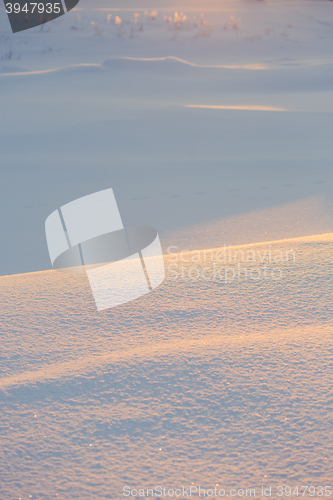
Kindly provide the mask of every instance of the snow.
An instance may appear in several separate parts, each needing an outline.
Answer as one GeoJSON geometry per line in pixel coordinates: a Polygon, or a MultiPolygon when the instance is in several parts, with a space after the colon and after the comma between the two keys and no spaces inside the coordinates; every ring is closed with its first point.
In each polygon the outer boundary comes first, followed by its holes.
{"type": "Polygon", "coordinates": [[[1,220],[0,259],[2,443],[0,499],[123,499],[122,487],[191,487],[256,488],[256,497],[261,497],[261,487],[276,486],[331,485],[332,470],[332,271],[333,208],[332,155],[333,70],[332,47],[332,2],[322,0],[234,0],[201,2],[185,0],[181,2],[123,0],[121,5],[105,0],[82,0],[74,11],[43,27],[12,35],[2,2],[0,6],[0,84],[1,220]],[[167,279],[157,290],[139,299],[101,313],[97,312],[86,275],[65,275],[51,270],[44,232],[44,220],[57,208],[78,198],[111,187],[114,191],[124,225],[148,225],[158,230],[165,256],[167,279]],[[237,279],[237,262],[218,263],[215,253],[225,245],[233,251],[255,251],[256,262],[242,262],[250,277],[237,279]],[[282,262],[259,260],[270,251],[282,250],[282,262]],[[175,30],[174,13],[186,15],[186,21],[175,30]],[[204,261],[204,249],[213,249],[215,262],[204,261]],[[265,264],[276,273],[263,275],[265,264]],[[136,12],[141,15],[137,24],[131,23],[136,12]],[[296,257],[286,260],[287,250],[296,257]]]}
{"type": "MultiPolygon", "coordinates": [[[[298,224],[285,237],[332,232],[331,122],[332,110],[331,3],[322,1],[267,1],[210,3],[178,4],[188,18],[176,32],[173,22],[164,22],[164,14],[174,19],[175,8],[166,2],[153,5],[124,4],[123,9],[111,2],[93,3],[81,0],[80,8],[43,27],[12,35],[5,12],[0,18],[1,40],[1,154],[2,162],[1,205],[6,214],[1,220],[1,250],[0,275],[46,270],[50,265],[45,242],[44,220],[58,207],[80,197],[109,187],[113,188],[125,224],[144,224],[153,226],[160,232],[164,249],[172,242],[171,234],[220,220],[222,225],[236,216],[260,213],[274,206],[290,207],[297,203],[322,205],[323,229],[317,230],[298,224]],[[136,13],[140,14],[139,28],[131,38],[131,21],[136,13]],[[147,19],[144,9],[159,11],[156,20],[147,19]],[[122,19],[121,32],[114,23],[116,14],[122,19]],[[200,31],[211,24],[214,31],[204,34],[200,31]],[[208,106],[224,106],[232,109],[212,109],[208,106]],[[265,107],[284,111],[264,111],[265,107]]],[[[206,240],[203,232],[192,249],[238,243],[229,232],[222,241],[206,240]]],[[[250,241],[263,241],[262,234],[250,241]]],[[[268,223],[264,233],[271,231],[268,223]]]]}
{"type": "Polygon", "coordinates": [[[1,278],[4,370],[0,383],[3,394],[3,462],[4,498],[53,498],[56,493],[63,499],[122,498],[122,486],[149,488],[160,485],[167,487],[196,484],[207,488],[219,484],[225,488],[256,488],[258,499],[261,486],[330,484],[331,475],[332,381],[332,319],[330,262],[333,236],[329,235],[242,247],[244,252],[255,249],[270,268],[279,266],[283,273],[280,281],[244,279],[225,282],[221,278],[190,280],[188,274],[193,266],[201,271],[212,264],[203,251],[200,262],[193,263],[196,254],[183,254],[184,278],[174,279],[174,267],[169,271],[171,256],[166,256],[167,279],[155,292],[122,306],[100,313],[96,310],[86,277],[48,271],[1,278]],[[269,247],[273,255],[293,249],[297,258],[277,264],[269,264],[269,247]]]}

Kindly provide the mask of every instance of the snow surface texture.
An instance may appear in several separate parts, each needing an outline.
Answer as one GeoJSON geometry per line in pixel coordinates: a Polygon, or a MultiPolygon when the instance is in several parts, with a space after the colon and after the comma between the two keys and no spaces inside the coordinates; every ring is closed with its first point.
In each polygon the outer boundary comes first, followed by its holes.
{"type": "Polygon", "coordinates": [[[148,225],[158,229],[165,250],[173,241],[172,233],[177,233],[177,244],[187,245],[188,239],[180,240],[179,235],[197,226],[202,229],[220,223],[221,238],[217,240],[216,231],[201,230],[191,249],[333,232],[332,203],[332,76],[332,1],[236,1],[219,3],[184,3],[177,5],[177,12],[187,16],[184,22],[175,24],[175,8],[166,2],[146,3],[143,8],[126,1],[121,8],[112,2],[80,0],[80,8],[43,27],[13,35],[2,6],[0,21],[1,191],[1,249],[0,275],[42,270],[50,267],[44,232],[44,221],[57,207],[87,194],[112,186],[125,225],[148,225]],[[250,212],[260,232],[250,235],[230,229],[236,217],[243,228],[250,212]],[[286,216],[262,223],[269,209],[282,206],[286,216]],[[231,107],[227,109],[188,107],[194,105],[231,107]],[[299,224],[304,207],[309,216],[299,224]],[[283,236],[276,226],[289,228],[283,236]],[[116,15],[122,20],[121,26],[114,24],[116,15]],[[137,24],[132,23],[135,13],[140,15],[137,24]],[[153,10],[159,12],[155,20],[150,17],[153,10]]]}
{"type": "Polygon", "coordinates": [[[332,245],[333,241],[332,178],[332,81],[333,1],[243,1],[171,3],[147,0],[141,9],[134,0],[123,0],[121,7],[113,2],[80,0],[80,8],[43,27],[13,36],[0,2],[0,92],[1,216],[0,262],[2,441],[0,499],[123,499],[122,487],[186,486],[255,488],[259,499],[262,485],[332,485],[332,245]],[[62,204],[112,186],[125,225],[150,225],[160,232],[168,278],[157,290],[131,303],[98,314],[86,277],[46,271],[50,266],[44,232],[44,219],[62,204]],[[253,243],[233,250],[255,250],[256,262],[241,262],[255,278],[259,266],[262,279],[222,279],[211,266],[236,269],[238,264],[203,261],[204,252],[183,254],[186,263],[167,252],[209,248],[253,243]],[[282,280],[264,279],[263,265],[281,269],[282,280]],[[269,250],[282,249],[283,262],[267,262],[269,250]],[[175,11],[188,17],[183,23],[174,22],[175,11]],[[287,251],[294,250],[296,260],[285,260],[287,251]],[[132,23],[137,12],[141,20],[132,23]]]}
{"type": "MultiPolygon", "coordinates": [[[[100,313],[96,311],[86,277],[49,271],[1,278],[3,341],[3,375],[0,381],[3,397],[2,439],[3,443],[2,464],[3,498],[67,499],[122,498],[122,486],[142,487],[191,485],[256,488],[258,499],[261,486],[331,484],[332,475],[332,282],[331,253],[333,233],[312,238],[241,247],[244,253],[254,249],[258,261],[251,266],[279,266],[283,273],[281,281],[255,280],[187,279],[193,265],[200,270],[212,264],[205,252],[184,254],[184,278],[174,279],[174,270],[155,292],[128,304],[100,313]],[[270,248],[274,256],[294,249],[295,258],[278,264],[268,262],[270,248]]],[[[168,270],[171,255],[165,261],[168,270]]]]}

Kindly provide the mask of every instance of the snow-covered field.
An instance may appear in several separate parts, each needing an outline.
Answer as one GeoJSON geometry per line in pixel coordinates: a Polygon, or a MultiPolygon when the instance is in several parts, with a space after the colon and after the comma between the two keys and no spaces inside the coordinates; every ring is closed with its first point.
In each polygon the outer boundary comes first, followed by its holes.
{"type": "Polygon", "coordinates": [[[254,488],[259,499],[262,487],[272,486],[272,498],[278,498],[276,486],[332,486],[332,362],[333,126],[333,1],[233,0],[210,2],[123,1],[81,0],[76,10],[43,27],[12,35],[2,2],[0,6],[0,209],[0,301],[2,420],[1,499],[123,499],[122,487],[222,487],[230,497],[230,488],[254,488]],[[86,277],[51,272],[44,232],[44,219],[60,206],[79,197],[112,186],[125,225],[150,225],[158,230],[165,254],[167,279],[156,291],[131,303],[97,314],[86,277]],[[227,262],[219,275],[207,252],[170,255],[169,245],[176,252],[217,248],[235,244],[231,251],[255,251],[256,262],[241,262],[250,274],[237,277],[237,262],[227,262]],[[265,279],[263,265],[276,270],[265,279]]]}
{"type": "Polygon", "coordinates": [[[332,116],[333,40],[332,3],[328,1],[233,1],[199,6],[195,3],[181,6],[186,19],[182,25],[164,21],[164,15],[174,20],[176,7],[164,3],[145,5],[148,15],[136,4],[126,3],[124,11],[110,2],[80,0],[80,8],[43,27],[12,35],[3,8],[0,16],[1,196],[1,248],[0,275],[37,271],[50,268],[44,233],[44,220],[54,209],[78,197],[109,187],[113,188],[125,224],[148,224],[159,230],[164,248],[173,243],[172,233],[192,232],[198,226],[205,228],[190,248],[208,247],[332,232],[332,116]],[[273,207],[284,213],[272,223],[261,224],[273,207]],[[243,227],[250,214],[258,231],[245,236],[243,227]],[[246,109],[213,109],[187,106],[226,106],[246,109]],[[235,216],[241,225],[232,234],[224,228],[233,226],[235,216]],[[221,237],[216,239],[216,231],[204,230],[219,223],[221,237]],[[147,19],[153,10],[158,12],[157,19],[147,19]],[[141,15],[137,24],[131,23],[136,13],[141,15]],[[123,21],[119,28],[115,23],[116,15],[123,21]],[[304,209],[309,214],[304,221],[304,209]]]}
{"type": "Polygon", "coordinates": [[[1,278],[4,367],[0,385],[3,392],[3,449],[2,458],[3,498],[69,499],[122,498],[123,486],[150,488],[157,486],[172,488],[195,485],[210,488],[218,484],[228,492],[232,488],[256,488],[256,498],[261,498],[261,486],[272,486],[275,499],[278,485],[330,485],[332,478],[332,286],[331,253],[333,238],[332,234],[316,238],[242,247],[245,256],[251,248],[270,268],[279,266],[283,274],[281,280],[243,279],[226,282],[218,275],[214,277],[209,254],[187,254],[175,265],[175,255],[166,257],[168,279],[154,292],[138,300],[97,314],[86,277],[48,271],[1,278]],[[283,263],[268,263],[269,248],[274,256],[283,253],[283,263]],[[207,277],[193,280],[193,266],[207,277]],[[285,252],[293,249],[297,258],[286,261],[285,252]],[[177,270],[185,276],[174,279],[177,270]]]}

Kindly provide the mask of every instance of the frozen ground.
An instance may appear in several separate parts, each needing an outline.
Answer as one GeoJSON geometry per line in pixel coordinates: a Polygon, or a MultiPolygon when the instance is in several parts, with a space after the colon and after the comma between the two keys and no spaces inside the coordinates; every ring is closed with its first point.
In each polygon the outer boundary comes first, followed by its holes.
{"type": "Polygon", "coordinates": [[[0,8],[0,199],[1,215],[0,263],[2,439],[0,500],[123,498],[122,487],[186,486],[255,488],[259,499],[262,486],[332,485],[332,290],[333,192],[332,161],[333,1],[245,1],[171,3],[122,1],[121,7],[113,2],[80,0],[80,8],[41,29],[12,35],[2,4],[0,8]],[[118,308],[97,314],[86,278],[51,272],[44,234],[44,220],[54,209],[78,197],[109,187],[113,187],[124,223],[151,225],[159,231],[165,253],[168,280],[155,292],[118,308]],[[268,250],[283,249],[284,259],[272,265],[282,270],[282,280],[250,279],[189,279],[192,267],[213,277],[212,262],[195,262],[196,253],[184,255],[191,260],[172,267],[166,247],[179,251],[221,247],[223,243],[256,250],[257,262],[241,265],[263,269],[268,250]],[[188,18],[179,28],[163,19],[182,11],[188,18]],[[295,251],[295,260],[285,260],[285,250],[295,251]],[[135,13],[140,13],[140,21],[130,29],[135,13]],[[116,14],[123,20],[119,30],[114,23],[116,14]]]}

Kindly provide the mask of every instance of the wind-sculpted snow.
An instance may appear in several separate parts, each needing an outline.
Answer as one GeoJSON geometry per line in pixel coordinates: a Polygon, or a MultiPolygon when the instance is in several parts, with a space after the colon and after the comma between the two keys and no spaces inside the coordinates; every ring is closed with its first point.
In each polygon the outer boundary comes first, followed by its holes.
{"type": "Polygon", "coordinates": [[[214,262],[219,270],[236,266],[235,262],[216,262],[217,249],[165,256],[167,279],[155,292],[130,303],[101,313],[96,312],[87,279],[80,275],[68,275],[51,271],[0,278],[2,347],[2,458],[3,498],[59,498],[63,499],[122,498],[122,486],[142,487],[191,485],[256,488],[258,498],[262,485],[296,484],[330,484],[332,469],[332,330],[333,324],[331,254],[333,238],[332,234],[300,239],[232,247],[231,252],[243,250],[245,261],[254,250],[255,262],[241,262],[247,268],[249,279],[224,280],[219,276],[212,277],[214,262]],[[282,272],[281,280],[251,279],[265,265],[270,269],[279,267],[282,272]],[[205,267],[205,278],[191,279],[196,268],[201,274],[205,267]],[[174,280],[176,271],[183,273],[174,280]]]}

